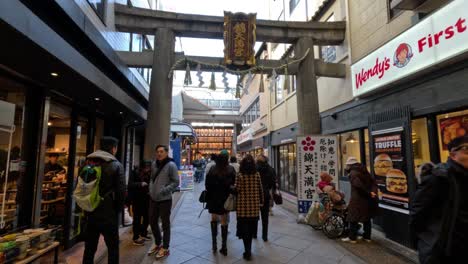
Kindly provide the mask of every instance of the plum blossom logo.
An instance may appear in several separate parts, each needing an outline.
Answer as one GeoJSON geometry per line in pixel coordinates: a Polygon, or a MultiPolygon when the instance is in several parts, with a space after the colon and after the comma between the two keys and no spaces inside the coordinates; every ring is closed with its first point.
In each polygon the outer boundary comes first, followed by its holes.
{"type": "Polygon", "coordinates": [[[413,56],[413,54],[412,49],[410,45],[406,43],[401,43],[397,48],[394,55],[394,65],[399,68],[402,68],[406,66],[410,61],[413,56]]]}
{"type": "Polygon", "coordinates": [[[314,140],[312,140],[312,138],[308,136],[306,139],[301,142],[303,150],[307,152],[307,151],[311,152],[314,151],[316,143],[316,141],[314,140]]]}

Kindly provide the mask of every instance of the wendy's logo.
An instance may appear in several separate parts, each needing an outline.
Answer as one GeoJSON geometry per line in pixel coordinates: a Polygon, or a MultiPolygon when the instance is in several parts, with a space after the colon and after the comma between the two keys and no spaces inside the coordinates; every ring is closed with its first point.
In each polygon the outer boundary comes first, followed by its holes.
{"type": "Polygon", "coordinates": [[[405,67],[410,61],[413,56],[413,54],[412,49],[410,45],[405,43],[401,43],[396,50],[394,56],[394,64],[396,67],[401,68],[405,67]]]}

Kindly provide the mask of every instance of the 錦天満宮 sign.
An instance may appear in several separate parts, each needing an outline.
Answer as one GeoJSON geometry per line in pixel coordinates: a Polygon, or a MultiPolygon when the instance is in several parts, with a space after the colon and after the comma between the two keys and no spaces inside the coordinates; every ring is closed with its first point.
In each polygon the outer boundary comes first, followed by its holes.
{"type": "Polygon", "coordinates": [[[256,40],[255,30],[256,28],[256,14],[235,13],[225,12],[224,15],[224,43],[225,47],[224,52],[224,61],[226,65],[245,66],[251,66],[255,65],[255,54],[254,47],[256,40]]]}

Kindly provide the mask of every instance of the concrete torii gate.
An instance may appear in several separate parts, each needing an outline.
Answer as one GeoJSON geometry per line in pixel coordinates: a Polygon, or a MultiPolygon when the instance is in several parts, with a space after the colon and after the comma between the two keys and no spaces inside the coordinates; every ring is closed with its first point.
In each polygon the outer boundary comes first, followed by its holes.
{"type": "MultiPolygon", "coordinates": [[[[167,78],[176,59],[185,55],[175,52],[175,36],[200,38],[223,39],[223,17],[183,14],[130,7],[116,4],[115,9],[115,26],[119,31],[150,35],[155,35],[154,46],[154,51],[134,52],[119,52],[120,57],[130,66],[141,67],[152,67],[152,72],[149,96],[149,105],[145,136],[146,142],[144,150],[144,159],[150,159],[154,156],[154,147],[158,144],[168,145],[170,124],[172,89],[172,78],[167,78]]],[[[345,66],[341,64],[327,63],[314,58],[313,45],[337,45],[342,43],[345,37],[345,22],[288,22],[264,20],[256,20],[256,39],[261,42],[284,43],[294,43],[295,54],[300,57],[309,49],[309,55],[297,65],[291,65],[287,73],[297,75],[297,102],[299,135],[321,133],[316,76],[324,76],[341,78],[345,77],[345,66]]],[[[192,56],[187,58],[212,64],[219,64],[224,58],[202,57],[196,57],[192,56]]],[[[281,61],[273,60],[259,60],[256,64],[268,67],[273,67],[281,65],[281,61]]],[[[185,70],[184,64],[175,70],[185,70]]],[[[201,69],[212,71],[217,69],[203,68],[201,69]]]]}

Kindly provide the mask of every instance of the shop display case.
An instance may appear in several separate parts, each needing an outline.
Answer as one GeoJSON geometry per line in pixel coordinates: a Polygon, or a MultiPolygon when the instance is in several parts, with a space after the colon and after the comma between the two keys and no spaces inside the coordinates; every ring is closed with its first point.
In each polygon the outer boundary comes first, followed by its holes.
{"type": "Polygon", "coordinates": [[[216,128],[208,127],[204,127],[200,128],[194,128],[197,135],[198,142],[192,145],[193,154],[198,153],[205,155],[213,153],[218,153],[223,149],[231,151],[232,147],[232,142],[233,128],[231,127],[216,128]]]}

